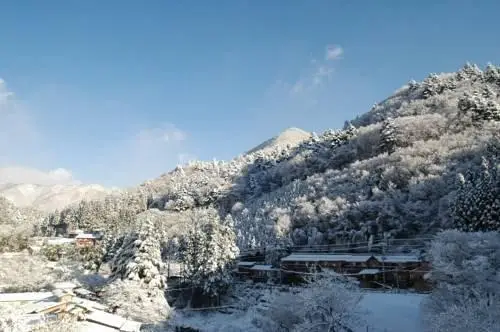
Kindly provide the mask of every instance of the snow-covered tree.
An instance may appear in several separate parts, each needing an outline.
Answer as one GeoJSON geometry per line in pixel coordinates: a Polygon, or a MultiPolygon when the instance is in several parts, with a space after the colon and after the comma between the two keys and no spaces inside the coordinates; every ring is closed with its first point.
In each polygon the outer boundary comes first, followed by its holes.
{"type": "Polygon", "coordinates": [[[363,298],[356,286],[343,278],[340,278],[332,274],[333,275],[316,276],[311,279],[305,288],[294,294],[290,293],[286,294],[278,295],[271,304],[270,307],[263,317],[264,323],[269,331],[318,332],[353,332],[362,322],[362,317],[359,312],[359,302],[363,298]]]}
{"type": "Polygon", "coordinates": [[[111,262],[111,279],[125,279],[137,281],[149,287],[164,289],[166,284],[163,272],[164,265],[161,259],[160,240],[158,238],[156,230],[151,220],[146,220],[141,226],[139,232],[130,234],[124,238],[123,243],[116,255],[111,262]]]}
{"type": "Polygon", "coordinates": [[[476,64],[472,64],[468,62],[457,72],[456,76],[459,81],[467,80],[476,81],[480,80],[483,76],[483,72],[481,70],[476,64]]]}
{"type": "Polygon", "coordinates": [[[381,152],[386,152],[389,154],[391,154],[395,151],[397,143],[396,134],[396,127],[392,118],[388,118],[383,122],[380,134],[380,143],[379,147],[381,152]]]}
{"type": "Polygon", "coordinates": [[[486,82],[494,84],[499,84],[500,86],[500,67],[494,65],[490,63],[489,63],[486,68],[484,72],[484,78],[486,82]]]}
{"type": "Polygon", "coordinates": [[[466,233],[455,230],[448,230],[438,234],[432,242],[428,253],[431,261],[432,270],[430,276],[435,285],[434,290],[427,301],[423,303],[424,318],[429,332],[447,332],[456,331],[461,332],[476,331],[493,332],[500,331],[498,323],[500,319],[500,281],[497,276],[500,268],[500,236],[498,232],[480,233],[466,233]]]}
{"type": "Polygon", "coordinates": [[[456,226],[460,229],[466,231],[481,231],[500,230],[500,176],[499,172],[500,162],[500,157],[498,153],[500,150],[500,144],[492,143],[490,150],[497,151],[491,151],[489,155],[482,158],[482,164],[480,169],[476,171],[469,171],[466,177],[460,175],[460,186],[455,200],[451,206],[451,215],[456,226]]]}
{"type": "Polygon", "coordinates": [[[479,124],[483,121],[500,121],[500,105],[497,101],[496,97],[497,93],[487,86],[481,91],[475,91],[471,94],[466,92],[458,101],[457,105],[462,114],[469,116],[474,124],[479,124]]]}
{"type": "Polygon", "coordinates": [[[226,218],[222,223],[216,214],[206,213],[194,216],[199,218],[183,239],[181,255],[181,260],[184,266],[184,276],[194,289],[200,292],[204,295],[210,298],[215,298],[227,288],[232,280],[230,272],[230,266],[234,261],[239,252],[236,243],[236,238],[230,218],[226,218]]]}
{"type": "Polygon", "coordinates": [[[432,72],[422,83],[423,87],[423,97],[427,99],[434,96],[441,94],[448,90],[452,90],[456,88],[456,84],[452,77],[443,77],[442,75],[438,75],[432,72]]]}

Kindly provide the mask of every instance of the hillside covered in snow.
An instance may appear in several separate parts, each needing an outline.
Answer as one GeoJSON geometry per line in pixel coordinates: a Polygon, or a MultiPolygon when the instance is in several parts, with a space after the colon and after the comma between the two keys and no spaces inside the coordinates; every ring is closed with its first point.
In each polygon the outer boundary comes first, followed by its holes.
{"type": "MultiPolygon", "coordinates": [[[[194,212],[215,209],[223,220],[230,215],[237,230],[239,248],[244,248],[268,245],[272,242],[303,244],[318,244],[361,241],[373,237],[412,237],[451,227],[452,219],[450,215],[460,184],[460,174],[480,172],[484,154],[498,153],[498,134],[500,130],[500,68],[489,64],[483,71],[474,65],[468,64],[455,73],[429,75],[423,82],[409,82],[388,98],[377,104],[368,112],[346,123],[344,128],[311,135],[296,129],[292,144],[271,144],[273,140],[229,161],[198,161],[179,167],[116,198],[84,203],[92,208],[70,208],[45,220],[49,230],[57,225],[83,223],[88,226],[98,219],[101,226],[121,215],[119,222],[124,226],[136,218],[132,216],[150,209],[161,210],[153,215],[160,224],[171,225],[174,220],[179,223],[191,219],[194,212]],[[99,211],[100,219],[92,216],[93,211],[99,211]]],[[[182,227],[175,230],[182,232],[182,227]]]]}
{"type": "Polygon", "coordinates": [[[52,212],[58,209],[63,209],[72,204],[77,203],[83,200],[98,200],[118,191],[115,189],[109,189],[99,185],[84,185],[71,179],[71,174],[66,174],[67,171],[60,169],[54,170],[46,173],[35,169],[20,167],[4,167],[0,169],[0,196],[7,199],[19,208],[30,208],[45,212],[52,212]]]}

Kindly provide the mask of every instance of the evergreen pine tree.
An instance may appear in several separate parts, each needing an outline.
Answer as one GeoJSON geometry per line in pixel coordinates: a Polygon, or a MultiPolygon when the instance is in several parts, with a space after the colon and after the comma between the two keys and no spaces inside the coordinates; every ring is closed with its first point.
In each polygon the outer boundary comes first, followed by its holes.
{"type": "Polygon", "coordinates": [[[470,232],[481,231],[496,231],[500,230],[500,186],[499,165],[498,153],[500,145],[494,143],[489,146],[490,153],[487,157],[483,157],[480,171],[469,171],[465,177],[461,176],[460,186],[458,190],[456,198],[451,207],[451,215],[456,226],[461,230],[470,232]]]}
{"type": "Polygon", "coordinates": [[[392,118],[388,118],[383,122],[380,134],[381,139],[379,148],[381,152],[388,152],[386,153],[391,154],[395,151],[397,142],[396,137],[396,128],[394,122],[392,118]]]}
{"type": "Polygon", "coordinates": [[[236,244],[236,238],[231,220],[231,218],[227,218],[222,222],[213,216],[207,220],[201,220],[197,225],[193,227],[185,237],[183,243],[181,256],[181,260],[184,265],[184,276],[192,286],[199,290],[202,294],[212,298],[217,297],[230,283],[232,279],[229,268],[231,263],[234,261],[239,252],[236,244]]]}
{"type": "Polygon", "coordinates": [[[486,68],[484,72],[484,78],[486,82],[494,84],[500,84],[500,67],[493,65],[489,63],[486,68]]]}
{"type": "Polygon", "coordinates": [[[143,284],[149,287],[163,289],[166,285],[165,277],[162,273],[163,265],[161,258],[160,242],[157,236],[153,224],[149,218],[141,225],[139,232],[130,234],[125,238],[121,247],[111,262],[111,279],[125,279],[139,281],[143,284]]]}

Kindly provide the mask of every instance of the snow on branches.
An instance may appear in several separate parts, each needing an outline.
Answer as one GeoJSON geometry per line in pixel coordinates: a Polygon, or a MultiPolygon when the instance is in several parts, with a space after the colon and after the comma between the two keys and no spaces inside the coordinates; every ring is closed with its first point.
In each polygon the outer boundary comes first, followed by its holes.
{"type": "Polygon", "coordinates": [[[470,171],[465,177],[460,175],[460,186],[455,200],[451,207],[451,215],[456,226],[460,229],[466,231],[481,231],[500,230],[500,176],[499,172],[500,162],[499,151],[500,153],[500,144],[496,143],[492,143],[489,147],[490,152],[487,156],[482,158],[482,163],[481,168],[477,171],[470,171]]]}
{"type": "Polygon", "coordinates": [[[137,281],[149,287],[163,289],[165,286],[165,278],[162,272],[164,265],[161,258],[160,240],[157,238],[153,223],[149,219],[141,225],[140,230],[126,236],[121,247],[111,262],[111,279],[125,279],[137,281]]]}
{"type": "Polygon", "coordinates": [[[448,230],[438,234],[432,242],[429,252],[432,267],[431,278],[435,284],[435,288],[429,299],[424,306],[424,318],[429,332],[447,332],[456,331],[460,332],[477,331],[491,332],[500,331],[498,324],[500,320],[500,281],[497,276],[500,268],[500,236],[498,232],[480,233],[465,233],[454,230],[448,230]]]}
{"type": "Polygon", "coordinates": [[[232,280],[229,268],[239,253],[238,247],[236,245],[236,239],[230,217],[221,222],[215,210],[210,209],[200,211],[194,215],[195,220],[192,227],[184,237],[181,246],[181,261],[184,266],[184,276],[193,287],[199,290],[202,294],[211,298],[217,297],[222,291],[228,287],[232,280]]]}
{"type": "Polygon", "coordinates": [[[278,295],[271,304],[268,310],[263,314],[262,323],[268,326],[269,331],[318,332],[352,332],[362,321],[360,314],[359,306],[362,296],[354,284],[333,274],[327,275],[313,276],[305,287],[297,292],[278,295]]]}

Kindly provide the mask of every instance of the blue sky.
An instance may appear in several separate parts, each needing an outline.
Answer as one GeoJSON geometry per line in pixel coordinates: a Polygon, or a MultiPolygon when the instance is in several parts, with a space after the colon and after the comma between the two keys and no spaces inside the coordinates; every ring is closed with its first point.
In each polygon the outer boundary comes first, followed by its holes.
{"type": "Polygon", "coordinates": [[[488,61],[499,63],[500,43],[498,38],[500,3],[496,1],[398,1],[394,0],[376,1],[277,1],[221,0],[213,1],[49,0],[45,1],[24,0],[4,2],[0,11],[0,76],[4,81],[0,93],[0,165],[29,167],[44,170],[65,168],[82,182],[121,186],[135,184],[169,170],[179,162],[179,158],[229,159],[287,128],[293,126],[316,132],[341,127],[344,121],[364,112],[411,79],[421,80],[431,72],[455,71],[468,60],[484,66],[488,61]]]}

